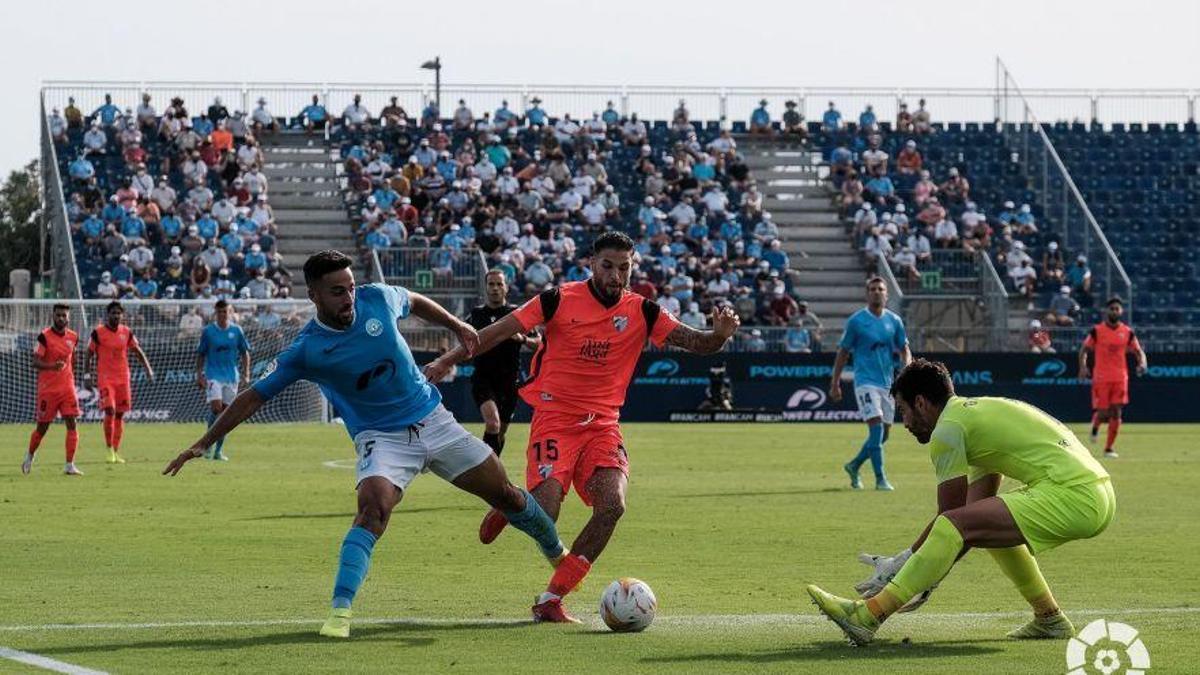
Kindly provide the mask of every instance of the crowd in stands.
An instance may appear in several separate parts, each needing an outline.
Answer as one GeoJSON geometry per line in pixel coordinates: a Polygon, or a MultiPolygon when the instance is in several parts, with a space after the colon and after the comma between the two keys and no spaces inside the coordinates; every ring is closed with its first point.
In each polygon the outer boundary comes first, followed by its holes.
{"type": "MultiPolygon", "coordinates": [[[[497,110],[478,115],[461,99],[448,118],[432,103],[414,116],[395,102],[377,112],[365,109],[357,97],[337,121],[333,136],[344,159],[347,205],[356,223],[363,253],[375,250],[386,267],[395,257],[426,249],[437,274],[452,274],[456,263],[472,245],[482,252],[488,267],[504,270],[516,301],[560,283],[587,279],[589,242],[599,233],[614,228],[628,233],[636,243],[632,290],[653,299],[684,321],[702,326],[713,304],[728,303],[735,307],[744,323],[796,327],[795,351],[811,349],[819,336],[808,328],[815,322],[796,294],[788,256],[782,249],[779,233],[729,130],[693,122],[683,100],[670,120],[647,124],[634,113],[623,117],[612,103],[583,121],[544,110],[535,96],[526,110],[513,111],[506,100],[497,110]]],[[[323,108],[317,117],[330,119],[323,108]]]]}
{"type": "Polygon", "coordinates": [[[287,298],[291,293],[291,277],[275,247],[279,227],[270,204],[270,188],[262,171],[263,155],[256,138],[279,128],[262,99],[251,113],[229,112],[219,97],[195,115],[189,112],[183,99],[174,97],[160,114],[148,93],[136,108],[119,108],[107,94],[103,105],[86,115],[71,98],[64,110],[54,109],[47,122],[56,147],[67,200],[67,211],[85,297],[108,298],[287,298]]]}
{"type": "MultiPolygon", "coordinates": [[[[914,114],[903,103],[894,124],[880,123],[869,104],[859,116],[857,124],[845,124],[832,101],[814,135],[826,154],[836,201],[861,252],[865,268],[874,270],[881,255],[901,282],[918,285],[924,272],[938,268],[947,251],[988,254],[1011,292],[1024,298],[1029,312],[1040,317],[1031,322],[1031,331],[1075,325],[1084,309],[1093,307],[1092,276],[1086,255],[1065,252],[1058,237],[1041,234],[1036,213],[1029,203],[1017,204],[1011,199],[981,207],[973,193],[972,162],[962,160],[962,153],[944,151],[964,141],[947,136],[965,136],[961,130],[952,135],[931,122],[924,100],[914,114]],[[929,159],[931,151],[938,155],[937,162],[929,159]]],[[[978,128],[970,140],[988,143],[1003,140],[998,134],[978,128]]],[[[999,165],[999,174],[1016,168],[999,165]]]]}

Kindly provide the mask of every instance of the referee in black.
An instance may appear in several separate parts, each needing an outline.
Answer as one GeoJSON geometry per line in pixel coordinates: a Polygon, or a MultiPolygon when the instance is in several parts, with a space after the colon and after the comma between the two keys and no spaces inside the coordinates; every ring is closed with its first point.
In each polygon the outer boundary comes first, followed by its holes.
{"type": "MultiPolygon", "coordinates": [[[[505,436],[517,403],[520,372],[520,351],[523,345],[535,349],[540,345],[540,338],[519,333],[513,338],[474,358],[474,371],[472,377],[472,395],[486,425],[483,440],[499,456],[505,443],[505,436]]],[[[503,271],[494,268],[486,274],[486,303],[472,309],[468,321],[477,331],[483,329],[515,310],[516,306],[507,303],[508,285],[503,271]]]]}

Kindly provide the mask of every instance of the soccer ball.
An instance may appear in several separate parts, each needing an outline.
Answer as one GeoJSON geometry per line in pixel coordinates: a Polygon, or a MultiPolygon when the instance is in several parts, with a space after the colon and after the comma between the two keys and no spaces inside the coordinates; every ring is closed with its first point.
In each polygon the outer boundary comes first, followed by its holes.
{"type": "Polygon", "coordinates": [[[607,626],[615,632],[640,632],[651,624],[657,612],[657,600],[651,588],[644,582],[634,578],[621,578],[611,583],[602,594],[600,601],[600,614],[607,626]]]}

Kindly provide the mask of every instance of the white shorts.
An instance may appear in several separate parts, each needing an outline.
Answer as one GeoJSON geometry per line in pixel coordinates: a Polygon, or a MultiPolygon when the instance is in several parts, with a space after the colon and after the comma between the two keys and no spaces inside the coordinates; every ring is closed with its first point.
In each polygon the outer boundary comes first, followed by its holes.
{"type": "Polygon", "coordinates": [[[206,401],[209,402],[220,400],[227,405],[233,401],[237,394],[237,383],[217,381],[211,379],[207,381],[206,397],[206,401]]]}
{"type": "Polygon", "coordinates": [[[491,449],[479,439],[470,434],[443,405],[439,404],[433,411],[409,429],[389,432],[366,430],[355,436],[354,443],[358,461],[356,465],[356,486],[368,477],[379,476],[385,478],[403,491],[418,474],[431,471],[447,481],[452,481],[465,472],[477,466],[493,455],[491,449]]]}
{"type": "Polygon", "coordinates": [[[895,407],[894,400],[887,389],[871,385],[855,386],[855,394],[861,418],[865,421],[881,416],[883,424],[893,424],[895,417],[895,407]]]}

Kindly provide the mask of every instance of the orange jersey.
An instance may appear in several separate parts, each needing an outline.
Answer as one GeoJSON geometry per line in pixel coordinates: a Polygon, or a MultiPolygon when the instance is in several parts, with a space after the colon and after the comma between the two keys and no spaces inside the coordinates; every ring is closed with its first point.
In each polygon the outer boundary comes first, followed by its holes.
{"type": "Polygon", "coordinates": [[[51,328],[46,328],[36,337],[35,356],[45,362],[54,363],[60,360],[65,361],[65,367],[61,370],[38,369],[38,393],[51,393],[74,392],[74,376],[73,369],[74,353],[78,343],[78,334],[67,328],[61,335],[51,328]]]}
{"type": "Polygon", "coordinates": [[[528,301],[513,313],[525,331],[544,324],[545,336],[542,345],[534,355],[528,379],[521,389],[521,397],[537,410],[592,413],[616,416],[624,401],[627,388],[647,338],[659,347],[680,322],[654,302],[626,290],[615,303],[606,304],[587,281],[570,283],[548,290],[528,301]]]}
{"type": "Polygon", "coordinates": [[[1084,343],[1084,347],[1094,351],[1093,382],[1122,382],[1128,379],[1127,353],[1141,350],[1140,344],[1131,327],[1121,321],[1114,327],[1109,326],[1106,321],[1093,326],[1084,343]]]}
{"type": "Polygon", "coordinates": [[[122,323],[116,330],[110,329],[105,323],[93,329],[88,349],[97,356],[97,375],[98,383],[111,382],[128,382],[130,378],[130,371],[128,363],[128,354],[130,347],[137,346],[138,342],[131,329],[122,323]]]}

